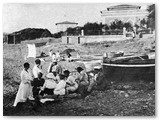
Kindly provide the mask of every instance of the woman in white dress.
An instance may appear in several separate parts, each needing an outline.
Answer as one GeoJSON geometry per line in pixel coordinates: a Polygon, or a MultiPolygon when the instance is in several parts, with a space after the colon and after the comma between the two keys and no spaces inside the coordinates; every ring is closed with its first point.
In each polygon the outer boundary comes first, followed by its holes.
{"type": "Polygon", "coordinates": [[[26,102],[27,98],[29,98],[31,93],[31,81],[33,80],[32,75],[29,69],[30,68],[30,64],[26,62],[25,64],[24,62],[24,69],[22,71],[20,77],[21,75],[21,82],[17,93],[15,101],[13,106],[17,106],[17,103],[20,102],[26,102]]]}

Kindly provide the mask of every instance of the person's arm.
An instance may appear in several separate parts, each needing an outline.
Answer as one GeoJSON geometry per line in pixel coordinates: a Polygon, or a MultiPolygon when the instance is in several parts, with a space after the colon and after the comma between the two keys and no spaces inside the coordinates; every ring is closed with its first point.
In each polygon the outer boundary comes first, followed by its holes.
{"type": "Polygon", "coordinates": [[[39,88],[43,91],[46,87],[46,83],[45,81],[42,87],[39,88]]]}
{"type": "Polygon", "coordinates": [[[49,74],[52,70],[52,64],[51,62],[48,68],[48,72],[49,74]]]}

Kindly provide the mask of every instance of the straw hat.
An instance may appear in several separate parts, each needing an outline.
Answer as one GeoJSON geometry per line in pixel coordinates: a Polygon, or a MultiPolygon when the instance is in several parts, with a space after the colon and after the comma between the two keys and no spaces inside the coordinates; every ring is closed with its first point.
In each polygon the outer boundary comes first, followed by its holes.
{"type": "Polygon", "coordinates": [[[45,76],[48,78],[54,78],[56,77],[52,74],[54,73],[49,73],[45,76]]]}
{"type": "Polygon", "coordinates": [[[95,75],[92,73],[88,73],[90,74],[88,75],[93,77],[95,75]]]}
{"type": "Polygon", "coordinates": [[[96,66],[95,65],[94,70],[98,70],[101,69],[101,66],[96,66]]]}

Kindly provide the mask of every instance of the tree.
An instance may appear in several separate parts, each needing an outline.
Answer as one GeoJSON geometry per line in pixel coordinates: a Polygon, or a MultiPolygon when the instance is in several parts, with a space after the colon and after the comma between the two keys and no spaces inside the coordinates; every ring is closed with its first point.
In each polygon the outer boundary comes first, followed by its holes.
{"type": "Polygon", "coordinates": [[[67,31],[67,35],[74,35],[76,30],[77,29],[69,27],[68,29],[67,27],[66,33],[67,31]]]}
{"type": "Polygon", "coordinates": [[[83,28],[85,33],[85,35],[97,35],[101,33],[102,31],[103,26],[102,23],[99,24],[95,22],[93,23],[89,23],[89,22],[85,24],[83,28]]]}
{"type": "Polygon", "coordinates": [[[147,23],[148,27],[155,29],[155,4],[153,4],[147,7],[149,8],[147,9],[149,13],[147,20],[147,23]]]}
{"type": "Polygon", "coordinates": [[[125,22],[127,23],[124,23],[123,27],[127,28],[125,29],[129,31],[133,29],[133,27],[131,23],[129,22],[125,22]]]}
{"type": "Polygon", "coordinates": [[[111,23],[110,28],[115,30],[116,29],[123,29],[124,23],[120,20],[117,19],[111,23]]]}
{"type": "Polygon", "coordinates": [[[61,31],[57,33],[54,33],[52,36],[55,38],[61,38],[64,33],[65,32],[61,31]]]}
{"type": "Polygon", "coordinates": [[[140,26],[145,26],[143,25],[147,24],[147,21],[144,19],[143,18],[140,22],[140,26]]]}

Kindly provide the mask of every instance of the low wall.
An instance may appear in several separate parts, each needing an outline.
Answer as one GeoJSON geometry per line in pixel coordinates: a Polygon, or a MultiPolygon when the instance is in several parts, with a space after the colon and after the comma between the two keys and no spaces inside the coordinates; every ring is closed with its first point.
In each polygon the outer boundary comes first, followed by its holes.
{"type": "Polygon", "coordinates": [[[63,36],[62,39],[62,43],[67,44],[80,44],[87,43],[96,42],[111,41],[118,41],[126,39],[130,39],[130,37],[124,37],[124,35],[98,35],[100,36],[94,35],[96,36],[63,36]]]}
{"type": "Polygon", "coordinates": [[[155,34],[143,34],[142,36],[143,38],[147,38],[155,36],[155,34]]]}

